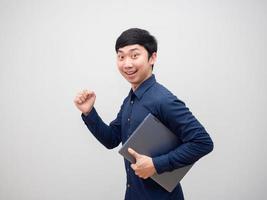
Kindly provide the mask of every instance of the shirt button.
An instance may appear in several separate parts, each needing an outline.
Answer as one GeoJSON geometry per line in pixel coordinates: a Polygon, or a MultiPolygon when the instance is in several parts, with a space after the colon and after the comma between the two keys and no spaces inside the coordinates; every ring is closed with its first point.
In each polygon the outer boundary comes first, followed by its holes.
{"type": "Polygon", "coordinates": [[[131,104],[133,104],[133,101],[131,101],[131,104]]]}
{"type": "Polygon", "coordinates": [[[130,118],[128,118],[128,123],[130,120],[130,118]]]}
{"type": "Polygon", "coordinates": [[[128,189],[130,186],[130,184],[127,184],[128,189]]]}

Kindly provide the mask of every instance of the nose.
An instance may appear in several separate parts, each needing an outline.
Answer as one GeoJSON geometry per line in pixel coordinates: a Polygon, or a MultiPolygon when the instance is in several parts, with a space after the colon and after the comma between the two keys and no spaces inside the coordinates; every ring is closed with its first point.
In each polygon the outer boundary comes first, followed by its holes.
{"type": "Polygon", "coordinates": [[[130,58],[125,58],[125,60],[123,64],[123,67],[126,68],[131,68],[133,66],[132,61],[130,58]]]}

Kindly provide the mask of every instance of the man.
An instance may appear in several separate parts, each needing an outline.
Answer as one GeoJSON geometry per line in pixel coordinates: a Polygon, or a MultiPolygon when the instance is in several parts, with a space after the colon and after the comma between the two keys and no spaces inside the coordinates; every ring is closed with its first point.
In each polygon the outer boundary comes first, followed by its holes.
{"type": "Polygon", "coordinates": [[[165,200],[169,199],[178,200],[184,199],[182,189],[180,184],[170,193],[155,182],[150,177],[156,173],[160,174],[164,172],[170,171],[193,163],[213,150],[213,142],[204,128],[192,114],[182,101],[181,101],[163,86],[156,81],[155,76],[152,72],[157,56],[157,41],[148,31],[136,28],[125,30],[118,38],[115,47],[117,54],[117,65],[119,70],[122,75],[131,85],[131,89],[128,95],[124,100],[116,119],[108,125],[103,122],[94,107],[96,96],[93,91],[84,90],[77,95],[74,102],[77,107],[82,113],[82,118],[88,128],[99,141],[109,149],[117,147],[120,143],[124,144],[131,134],[149,113],[153,114],[175,134],[176,134],[181,143],[177,148],[167,154],[152,158],[129,149],[129,153],[135,157],[136,163],[132,164],[125,160],[125,165],[127,176],[127,187],[125,195],[125,200],[165,200]]]}

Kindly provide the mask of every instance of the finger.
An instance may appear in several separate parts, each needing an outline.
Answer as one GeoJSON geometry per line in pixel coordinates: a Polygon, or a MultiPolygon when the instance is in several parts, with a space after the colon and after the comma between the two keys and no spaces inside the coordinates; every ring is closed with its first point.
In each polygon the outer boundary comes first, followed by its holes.
{"type": "Polygon", "coordinates": [[[135,171],[137,170],[137,166],[135,164],[131,164],[131,168],[135,171]]]}
{"type": "Polygon", "coordinates": [[[80,100],[79,96],[76,96],[75,100],[74,98],[74,103],[78,104],[82,103],[81,98],[80,100]]]}
{"type": "Polygon", "coordinates": [[[76,97],[74,100],[75,105],[76,104],[78,104],[78,99],[76,97]]]}
{"type": "Polygon", "coordinates": [[[77,102],[79,103],[77,104],[82,104],[83,102],[79,97],[77,102]]]}
{"type": "Polygon", "coordinates": [[[88,92],[88,94],[89,97],[94,97],[95,95],[96,94],[92,91],[88,92]]]}
{"type": "Polygon", "coordinates": [[[87,97],[86,95],[85,97],[83,92],[79,92],[76,96],[74,102],[74,103],[79,104],[84,103],[82,102],[86,101],[87,97]]]}
{"type": "Polygon", "coordinates": [[[85,89],[81,92],[86,93],[88,93],[88,91],[89,90],[85,89]]]}
{"type": "Polygon", "coordinates": [[[82,95],[85,97],[83,98],[87,98],[89,94],[89,91],[87,90],[83,90],[82,95]]]}
{"type": "Polygon", "coordinates": [[[87,98],[88,95],[84,93],[82,93],[81,95],[84,99],[88,99],[87,98]]]}
{"type": "Polygon", "coordinates": [[[138,176],[143,179],[147,179],[148,177],[146,173],[141,171],[142,172],[138,172],[138,176]]]}
{"type": "Polygon", "coordinates": [[[83,95],[83,92],[80,92],[76,95],[79,96],[83,95]]]}
{"type": "Polygon", "coordinates": [[[146,179],[149,177],[140,173],[135,173],[139,178],[146,179]]]}
{"type": "Polygon", "coordinates": [[[79,95],[79,100],[83,102],[87,99],[82,95],[79,95]]]}
{"type": "Polygon", "coordinates": [[[92,91],[85,89],[81,92],[84,94],[88,94],[92,93],[92,91]]]}
{"type": "Polygon", "coordinates": [[[128,152],[136,159],[140,157],[140,154],[139,154],[131,148],[128,148],[128,152]]]}
{"type": "Polygon", "coordinates": [[[137,169],[137,167],[133,164],[132,163],[131,167],[134,171],[136,176],[140,177],[141,179],[140,173],[137,169]]]}
{"type": "Polygon", "coordinates": [[[88,98],[93,97],[95,96],[95,93],[92,91],[85,90],[83,93],[84,97],[86,98],[90,97],[88,98]]]}

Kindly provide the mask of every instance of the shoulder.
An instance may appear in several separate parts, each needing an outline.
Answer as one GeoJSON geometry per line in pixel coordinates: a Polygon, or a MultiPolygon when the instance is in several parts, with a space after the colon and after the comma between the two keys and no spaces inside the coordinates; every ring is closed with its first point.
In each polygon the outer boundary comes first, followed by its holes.
{"type": "Polygon", "coordinates": [[[157,82],[145,93],[145,99],[144,97],[143,105],[148,108],[149,108],[150,112],[161,120],[165,120],[162,118],[166,118],[163,116],[171,114],[170,113],[170,109],[174,109],[178,105],[184,105],[184,103],[175,96],[171,91],[161,84],[157,82]]]}
{"type": "Polygon", "coordinates": [[[163,85],[157,82],[151,87],[151,88],[148,92],[147,96],[148,95],[154,98],[155,104],[156,102],[159,106],[170,103],[170,102],[178,100],[177,96],[174,94],[168,89],[163,85]]]}

